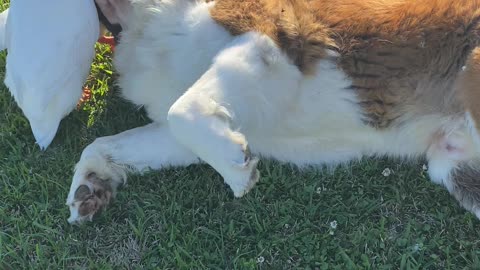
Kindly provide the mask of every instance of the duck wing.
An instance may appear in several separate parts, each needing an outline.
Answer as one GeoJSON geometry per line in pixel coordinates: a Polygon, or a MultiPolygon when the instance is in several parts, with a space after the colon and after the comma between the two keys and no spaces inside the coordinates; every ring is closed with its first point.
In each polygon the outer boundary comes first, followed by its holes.
{"type": "Polygon", "coordinates": [[[60,120],[74,108],[82,93],[82,86],[89,72],[92,59],[94,55],[94,45],[99,35],[99,25],[97,13],[93,0],[23,0],[12,1],[6,25],[6,45],[8,49],[5,83],[21,109],[30,122],[34,134],[38,144],[44,149],[48,146],[56,133],[60,120]]]}

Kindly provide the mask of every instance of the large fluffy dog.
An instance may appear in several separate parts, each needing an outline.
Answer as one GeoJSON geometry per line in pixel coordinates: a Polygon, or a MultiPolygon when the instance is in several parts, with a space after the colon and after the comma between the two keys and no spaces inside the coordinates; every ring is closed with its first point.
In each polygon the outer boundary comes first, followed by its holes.
{"type": "Polygon", "coordinates": [[[431,181],[444,185],[464,207],[480,217],[480,46],[480,0],[459,1],[443,0],[223,0],[212,1],[168,0],[96,0],[110,22],[120,24],[123,29],[115,57],[115,65],[120,75],[119,84],[125,97],[134,103],[145,107],[153,123],[112,136],[99,138],[85,149],[77,166],[67,202],[71,212],[70,223],[86,220],[110,202],[117,186],[126,180],[126,172],[185,165],[205,161],[221,174],[236,196],[240,197],[249,191],[260,178],[256,167],[259,156],[299,165],[314,164],[336,164],[368,156],[393,156],[403,158],[427,156],[431,181]]]}

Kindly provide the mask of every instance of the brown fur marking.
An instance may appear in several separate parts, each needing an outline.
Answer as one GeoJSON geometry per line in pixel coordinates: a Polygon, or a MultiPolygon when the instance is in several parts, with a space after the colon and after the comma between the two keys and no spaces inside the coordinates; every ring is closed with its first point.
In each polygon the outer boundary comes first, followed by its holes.
{"type": "MultiPolygon", "coordinates": [[[[399,124],[410,117],[429,114],[433,112],[458,113],[462,110],[462,105],[453,94],[453,88],[459,72],[474,48],[479,45],[480,35],[480,0],[458,1],[444,0],[249,0],[217,0],[211,11],[212,18],[234,35],[255,31],[270,36],[303,73],[311,73],[315,63],[325,57],[327,48],[340,52],[339,67],[344,70],[353,82],[350,89],[356,93],[365,116],[365,123],[378,128],[385,128],[399,124]]],[[[480,113],[471,109],[478,119],[480,119],[480,113]]],[[[471,104],[470,108],[480,108],[471,104]]]]}
{"type": "Polygon", "coordinates": [[[477,47],[470,56],[465,68],[465,71],[460,75],[458,83],[458,89],[460,98],[466,109],[472,117],[476,127],[478,133],[480,133],[480,47],[477,47]]]}
{"type": "Polygon", "coordinates": [[[456,113],[460,111],[461,107],[452,95],[455,80],[470,53],[479,43],[480,0],[465,1],[435,0],[312,0],[311,4],[318,17],[331,31],[342,56],[340,66],[353,80],[352,88],[356,90],[365,114],[367,123],[378,128],[386,128],[413,115],[428,114],[433,112],[456,113]]]}
{"type": "Polygon", "coordinates": [[[454,172],[452,176],[453,190],[451,191],[452,195],[456,198],[463,207],[470,211],[475,210],[474,207],[478,207],[480,204],[480,181],[477,180],[480,178],[480,176],[478,168],[473,168],[467,164],[463,164],[457,168],[454,172]]]}
{"type": "Polygon", "coordinates": [[[240,35],[252,31],[262,33],[270,37],[286,54],[299,69],[303,73],[308,74],[314,72],[314,66],[318,60],[326,56],[326,48],[331,48],[335,47],[334,41],[330,39],[327,29],[315,17],[311,12],[307,2],[303,0],[245,0],[241,1],[231,0],[216,0],[215,5],[211,11],[211,15],[214,20],[225,28],[233,35],[240,35]]]}

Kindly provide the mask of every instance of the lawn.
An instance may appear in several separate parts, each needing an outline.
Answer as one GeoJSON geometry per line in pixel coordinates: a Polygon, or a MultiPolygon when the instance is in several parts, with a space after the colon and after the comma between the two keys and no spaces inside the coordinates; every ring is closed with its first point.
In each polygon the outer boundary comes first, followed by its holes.
{"type": "MultiPolygon", "coordinates": [[[[130,176],[127,186],[121,189],[113,205],[93,223],[73,227],[66,222],[69,215],[65,202],[75,164],[84,148],[97,137],[114,134],[149,122],[142,111],[122,100],[113,86],[111,55],[107,46],[98,46],[98,54],[92,67],[92,74],[87,83],[94,93],[92,99],[65,119],[52,145],[44,153],[36,146],[28,123],[4,86],[0,86],[0,200],[0,269],[480,269],[480,223],[473,215],[461,209],[446,190],[430,182],[423,167],[424,161],[407,163],[396,160],[378,160],[368,159],[332,170],[312,168],[302,170],[270,161],[260,162],[262,178],[255,188],[242,199],[235,199],[218,174],[206,164],[147,173],[142,176],[130,176]]],[[[5,58],[5,52],[0,56],[0,78],[4,74],[5,58]]],[[[9,4],[0,0],[4,9],[9,4]]]]}

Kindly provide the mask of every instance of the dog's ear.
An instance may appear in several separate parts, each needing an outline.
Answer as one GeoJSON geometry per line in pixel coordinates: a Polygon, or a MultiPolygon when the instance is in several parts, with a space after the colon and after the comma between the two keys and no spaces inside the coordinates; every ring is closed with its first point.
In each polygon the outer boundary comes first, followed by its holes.
{"type": "Polygon", "coordinates": [[[125,29],[126,20],[128,15],[132,7],[130,1],[131,0],[95,0],[98,6],[101,10],[103,14],[111,24],[120,24],[125,29]]]}

